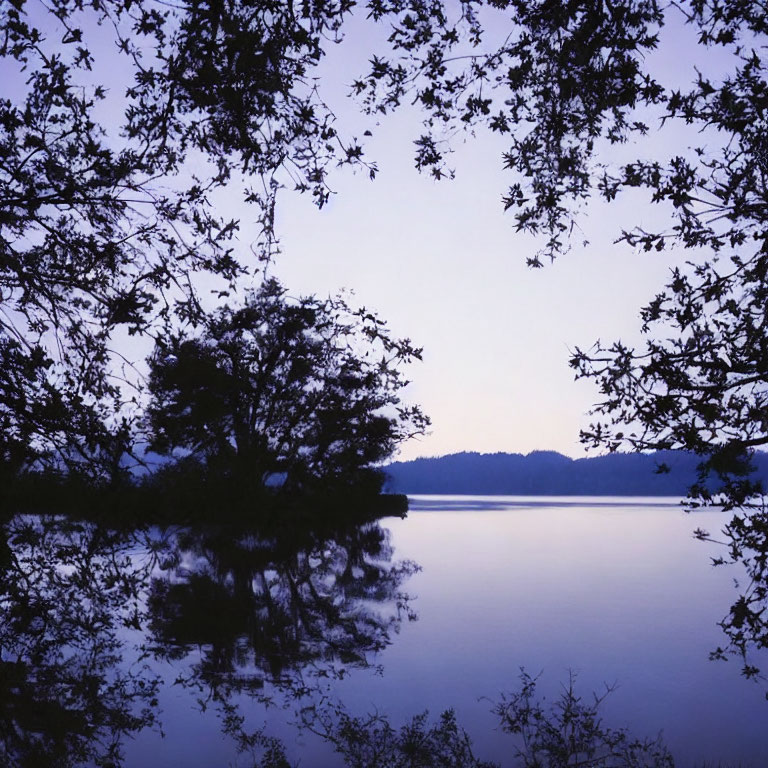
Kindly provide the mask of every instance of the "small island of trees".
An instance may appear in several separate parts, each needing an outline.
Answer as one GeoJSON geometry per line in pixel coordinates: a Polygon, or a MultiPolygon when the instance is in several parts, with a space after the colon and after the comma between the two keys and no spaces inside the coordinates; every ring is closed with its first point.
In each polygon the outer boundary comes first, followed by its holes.
{"type": "MultiPolygon", "coordinates": [[[[220,514],[228,508],[257,522],[259,514],[278,505],[317,504],[325,510],[344,499],[375,505],[385,479],[380,467],[402,441],[425,432],[430,421],[418,406],[403,403],[400,392],[408,383],[402,368],[421,357],[421,351],[407,339],[394,338],[376,313],[351,307],[342,296],[292,298],[275,278],[266,278],[239,305],[224,305],[198,323],[159,337],[148,361],[147,404],[134,424],[141,443],[131,441],[131,432],[126,428],[110,448],[97,454],[102,462],[84,465],[81,456],[30,454],[30,447],[6,442],[7,464],[14,463],[15,476],[9,485],[24,492],[37,487],[38,504],[45,503],[39,494],[67,494],[77,489],[73,499],[88,504],[89,497],[124,508],[132,504],[136,515],[147,506],[170,505],[177,515],[185,510],[220,514]]],[[[63,407],[52,388],[48,408],[55,418],[63,416],[63,407]]],[[[404,499],[396,499],[390,508],[403,512],[404,499]]]]}
{"type": "Polygon", "coordinates": [[[353,310],[342,297],[289,299],[278,281],[268,278],[237,307],[225,306],[213,313],[199,332],[171,334],[159,342],[150,360],[149,390],[151,397],[146,416],[150,450],[172,459],[180,457],[182,466],[197,468],[220,490],[228,486],[255,500],[336,496],[343,492],[372,497],[380,493],[384,477],[379,467],[403,440],[424,433],[430,422],[419,407],[401,402],[401,390],[407,383],[401,368],[422,356],[409,340],[392,338],[382,320],[365,309],[353,310]]]}

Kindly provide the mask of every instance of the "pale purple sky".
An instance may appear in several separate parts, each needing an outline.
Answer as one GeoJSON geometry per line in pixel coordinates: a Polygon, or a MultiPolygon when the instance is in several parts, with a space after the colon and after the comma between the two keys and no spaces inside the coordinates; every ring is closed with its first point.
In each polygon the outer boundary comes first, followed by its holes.
{"type": "Polygon", "coordinates": [[[406,335],[424,348],[424,362],[411,367],[408,397],[422,404],[434,422],[429,436],[403,446],[401,459],[463,450],[527,452],[537,449],[554,449],[570,455],[579,455],[578,433],[584,414],[597,395],[592,384],[575,381],[567,363],[573,345],[588,346],[598,339],[637,339],[639,306],[652,297],[668,273],[668,260],[657,255],[638,255],[611,244],[610,220],[616,212],[599,207],[588,219],[591,246],[576,246],[570,254],[539,271],[525,267],[525,257],[535,251],[533,239],[514,233],[511,216],[503,216],[500,194],[505,188],[498,149],[483,141],[465,146],[457,158],[458,174],[456,181],[436,183],[414,172],[408,154],[386,145],[377,154],[383,171],[373,184],[362,177],[342,179],[337,184],[339,193],[325,211],[316,211],[308,200],[284,196],[280,218],[283,251],[272,270],[296,293],[331,293],[341,288],[354,289],[354,301],[380,312],[397,335],[406,335]]]}
{"type": "MultiPolygon", "coordinates": [[[[503,212],[501,198],[513,180],[502,168],[503,139],[483,133],[466,141],[456,138],[451,163],[458,173],[454,181],[436,182],[413,169],[413,140],[419,133],[419,115],[410,109],[383,119],[381,125],[364,118],[346,95],[352,79],[365,71],[367,59],[384,45],[386,29],[373,30],[363,20],[352,20],[345,44],[332,47],[318,74],[325,98],[336,111],[340,131],[361,136],[367,127],[375,134],[366,144],[367,156],[381,168],[376,181],[341,170],[330,178],[337,195],[319,212],[308,197],[286,191],[281,195],[277,221],[283,251],[270,270],[282,279],[292,294],[331,294],[347,288],[356,292],[351,301],[379,312],[397,335],[407,336],[425,349],[423,363],[411,366],[406,398],[421,404],[434,421],[429,436],[402,446],[400,459],[465,450],[525,452],[549,448],[574,456],[584,453],[577,436],[598,393],[591,382],[575,382],[566,361],[573,346],[589,347],[596,339],[638,341],[640,307],[661,289],[672,265],[669,255],[637,253],[613,242],[621,227],[665,223],[664,211],[650,205],[643,194],[624,195],[614,206],[592,203],[580,220],[583,231],[574,233],[572,252],[540,271],[527,268],[524,260],[538,249],[535,240],[515,232],[513,217],[503,212]]],[[[646,61],[654,75],[680,88],[694,80],[693,64],[715,76],[725,71],[725,60],[710,52],[700,61],[693,33],[678,20],[667,27],[661,48],[646,61]]],[[[682,152],[701,137],[671,125],[662,138],[653,137],[642,145],[611,150],[614,159],[682,152]]],[[[234,182],[226,194],[217,196],[227,215],[242,217],[241,250],[245,255],[256,234],[253,209],[242,204],[242,186],[234,182]]],[[[116,53],[109,37],[97,51],[109,64],[116,102],[104,107],[121,108],[122,81],[130,76],[130,69],[116,53]]],[[[138,342],[126,338],[126,348],[138,342]]]]}
{"type": "MultiPolygon", "coordinates": [[[[414,171],[412,141],[419,131],[418,115],[407,112],[385,118],[367,146],[369,157],[377,161],[381,172],[373,183],[363,175],[339,174],[331,181],[337,193],[321,212],[307,199],[288,193],[282,198],[278,221],[283,251],[272,270],[296,293],[332,293],[341,288],[354,289],[356,302],[379,312],[397,335],[406,335],[425,348],[424,363],[412,366],[407,397],[421,404],[434,421],[429,436],[402,446],[399,459],[466,450],[524,452],[550,448],[575,457],[584,453],[577,437],[586,412],[599,395],[590,382],[575,382],[567,362],[573,346],[587,347],[597,340],[639,340],[639,308],[660,290],[672,265],[669,255],[639,253],[613,242],[621,226],[666,222],[664,211],[650,205],[642,194],[627,195],[611,206],[593,202],[580,221],[584,232],[575,232],[572,251],[540,271],[525,267],[525,259],[538,248],[534,239],[516,233],[512,216],[503,212],[501,197],[513,179],[502,168],[503,140],[486,134],[455,144],[456,180],[437,182],[414,171]]],[[[669,28],[664,46],[649,64],[659,76],[683,86],[695,76],[684,53],[696,50],[689,31],[677,25],[669,28]]],[[[367,49],[358,37],[350,50],[340,50],[326,67],[325,82],[349,82],[375,47],[374,41],[367,49]]],[[[663,139],[653,138],[642,146],[621,148],[621,154],[679,152],[695,139],[673,125],[663,139]]],[[[354,122],[353,111],[336,90],[340,126],[354,122]]],[[[722,63],[710,56],[708,65],[715,70],[722,63]]]]}

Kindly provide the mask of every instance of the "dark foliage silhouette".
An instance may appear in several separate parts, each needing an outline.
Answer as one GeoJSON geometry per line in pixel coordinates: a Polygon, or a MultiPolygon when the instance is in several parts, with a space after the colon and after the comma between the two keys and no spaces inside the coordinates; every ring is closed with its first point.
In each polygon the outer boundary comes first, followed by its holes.
{"type": "Polygon", "coordinates": [[[142,662],[124,663],[124,628],[134,626],[142,612],[142,591],[148,571],[129,556],[136,541],[133,536],[107,532],[93,524],[67,523],[60,518],[30,518],[7,521],[0,532],[0,602],[3,607],[3,620],[0,624],[0,761],[3,765],[27,768],[120,764],[124,737],[156,725],[158,679],[142,662]]]}
{"type": "Polygon", "coordinates": [[[5,616],[0,629],[0,761],[19,768],[122,765],[125,739],[147,728],[163,729],[158,697],[167,681],[157,666],[172,660],[178,676],[174,684],[184,686],[202,705],[216,708],[224,731],[238,748],[269,765],[288,765],[281,743],[262,730],[246,730],[238,694],[249,694],[263,702],[287,707],[322,693],[323,682],[375,664],[376,652],[387,646],[403,620],[415,618],[402,584],[417,566],[395,560],[385,531],[375,523],[327,528],[323,533],[297,529],[265,532],[243,527],[104,530],[104,526],[51,516],[29,516],[4,522],[0,542],[0,598],[5,616]]]}
{"type": "Polygon", "coordinates": [[[378,493],[381,481],[375,466],[388,457],[402,440],[424,432],[429,423],[418,407],[402,404],[399,391],[407,384],[399,368],[422,355],[407,339],[392,339],[381,319],[363,309],[354,312],[341,298],[321,300],[311,296],[291,301],[277,281],[269,279],[238,308],[223,307],[209,318],[202,333],[195,336],[180,333],[162,341],[152,358],[149,386],[152,397],[148,412],[152,449],[167,453],[180,448],[204,460],[210,471],[236,477],[257,492],[278,475],[283,492],[290,494],[315,489],[328,493],[341,486],[365,486],[378,493]]]}
{"type": "Polygon", "coordinates": [[[314,710],[308,718],[308,728],[333,744],[337,752],[349,768],[408,768],[413,765],[425,768],[499,768],[496,764],[478,760],[473,754],[471,740],[465,731],[459,726],[453,710],[445,710],[435,724],[428,722],[428,712],[418,715],[400,729],[395,728],[385,715],[379,714],[360,717],[351,716],[342,706],[319,713],[314,710]]]}
{"type": "MultiPolygon", "coordinates": [[[[352,91],[374,119],[410,102],[425,112],[425,131],[416,139],[416,166],[438,178],[451,173],[445,162],[452,133],[485,129],[509,139],[503,162],[512,175],[503,202],[519,230],[542,236],[542,251],[528,258],[534,267],[564,251],[587,201],[596,196],[609,202],[631,191],[663,209],[668,222],[651,231],[631,225],[616,238],[644,252],[685,251],[690,259],[642,312],[646,343],[636,350],[619,342],[573,350],[575,375],[596,380],[603,395],[584,441],[611,449],[683,449],[701,455],[701,479],[691,488],[694,499],[743,509],[725,533],[732,558],[745,559],[759,583],[768,546],[762,490],[747,476],[753,449],[768,444],[766,301],[766,64],[761,53],[768,27],[764,5],[752,0],[688,0],[664,6],[652,0],[551,2],[461,0],[456,6],[436,0],[368,0],[367,17],[391,30],[385,49],[372,55],[369,70],[353,80],[352,91]],[[686,24],[696,41],[688,86],[668,86],[648,65],[668,23],[686,24]],[[642,138],[672,126],[690,127],[690,145],[643,151],[642,138]],[[717,79],[696,71],[694,58],[715,52],[722,65],[717,79]],[[641,141],[636,156],[613,163],[611,149],[641,141]]],[[[201,320],[195,275],[213,276],[221,293],[233,290],[248,266],[233,249],[238,223],[216,213],[215,193],[226,185],[240,185],[264,231],[256,250],[269,257],[274,251],[274,208],[278,188],[289,185],[326,203],[328,169],[337,164],[363,167],[373,174],[357,141],[342,139],[312,73],[330,45],[342,37],[353,8],[348,2],[295,5],[281,2],[167,3],[154,0],[98,0],[86,8],[77,0],[61,0],[50,8],[12,0],[0,9],[0,56],[13,86],[0,103],[0,283],[0,348],[6,368],[0,390],[3,458],[13,467],[28,467],[46,456],[105,475],[119,474],[135,433],[136,409],[120,379],[137,379],[115,343],[118,334],[158,333],[165,323],[201,320]],[[103,44],[117,43],[116,84],[102,82],[97,58],[103,44]]],[[[759,590],[749,598],[749,621],[734,615],[732,623],[758,643],[765,641],[764,606],[759,590]]]]}
{"type": "Polygon", "coordinates": [[[109,0],[86,4],[69,0],[49,6],[11,0],[0,7],[0,60],[11,86],[0,103],[0,282],[4,312],[0,320],[3,348],[19,344],[10,373],[16,385],[0,389],[0,408],[9,438],[27,446],[26,463],[54,453],[60,461],[102,473],[100,454],[126,450],[115,428],[132,423],[131,390],[121,386],[126,377],[133,385],[138,380],[115,340],[115,335],[153,332],[174,313],[182,318],[200,317],[193,276],[199,272],[217,277],[219,290],[228,291],[250,266],[238,260],[233,242],[239,223],[220,214],[213,199],[217,190],[235,183],[261,223],[263,237],[256,246],[265,258],[273,251],[274,195],[285,183],[311,194],[320,206],[327,198],[326,172],[329,165],[363,163],[355,140],[342,141],[310,75],[350,10],[346,3],[309,6],[300,11],[282,2],[192,3],[176,5],[147,0],[109,0]],[[61,391],[55,423],[33,416],[51,404],[41,380],[61,391]]]}
{"type": "Polygon", "coordinates": [[[593,694],[590,700],[578,695],[575,686],[575,675],[571,673],[568,683],[563,685],[559,698],[546,706],[544,700],[536,697],[537,679],[521,670],[519,690],[502,697],[493,709],[504,732],[519,736],[522,745],[515,748],[515,757],[522,768],[537,768],[542,765],[551,768],[567,768],[571,766],[588,765],[597,768],[674,768],[674,760],[659,738],[640,740],[633,736],[625,729],[610,728],[603,723],[600,708],[613,689],[608,686],[603,694],[593,694]]]}
{"type": "MultiPolygon", "coordinates": [[[[492,707],[500,728],[513,737],[510,752],[511,762],[502,764],[522,768],[574,768],[580,766],[599,768],[674,768],[673,758],[659,738],[640,740],[624,729],[609,728],[602,721],[601,707],[612,688],[587,700],[577,694],[573,673],[557,699],[548,704],[536,694],[537,680],[522,670],[519,688],[504,696],[492,707]]],[[[428,713],[422,713],[397,730],[383,713],[359,717],[351,716],[342,705],[326,706],[306,712],[308,728],[331,742],[350,768],[408,768],[415,766],[426,768],[499,768],[498,764],[481,761],[473,755],[471,739],[458,724],[453,710],[446,710],[434,724],[429,722],[428,713]]]]}
{"type": "Polygon", "coordinates": [[[202,658],[191,666],[184,685],[196,687],[209,698],[224,706],[236,691],[273,699],[277,693],[290,699],[308,695],[320,680],[346,676],[349,669],[373,666],[376,653],[386,647],[404,619],[415,619],[407,594],[402,591],[402,584],[418,567],[412,562],[395,562],[387,534],[376,522],[359,526],[345,527],[323,534],[296,531],[265,538],[247,530],[183,531],[174,542],[173,556],[166,561],[166,573],[152,579],[148,599],[150,643],[157,655],[183,660],[195,649],[204,648],[202,658]],[[196,562],[194,571],[178,564],[196,562]]]}
{"type": "MultiPolygon", "coordinates": [[[[504,200],[519,229],[544,236],[543,252],[528,259],[535,266],[565,250],[581,208],[595,194],[610,202],[627,190],[640,190],[670,215],[666,229],[617,231],[618,238],[644,250],[688,249],[692,261],[643,312],[649,345],[637,351],[619,344],[574,351],[576,374],[598,380],[606,397],[595,411],[601,418],[583,437],[601,446],[692,450],[703,456],[702,473],[723,477],[725,497],[738,505],[758,491],[741,474],[751,448],[768,443],[765,421],[765,187],[764,63],[757,52],[768,27],[762,6],[745,0],[716,3],[694,0],[663,7],[652,0],[574,3],[465,0],[455,7],[435,0],[368,1],[369,21],[391,28],[386,46],[351,86],[363,109],[377,118],[411,101],[425,112],[425,132],[416,140],[416,166],[442,178],[452,132],[485,129],[509,138],[504,163],[514,178],[504,200]],[[715,52],[726,65],[717,81],[691,71],[690,87],[670,87],[648,68],[649,57],[672,22],[687,24],[698,41],[694,55],[715,52]],[[691,146],[611,165],[606,150],[677,123],[702,129],[691,146]]],[[[241,182],[263,225],[267,251],[272,246],[275,192],[285,184],[310,193],[321,206],[328,199],[327,171],[334,164],[366,165],[356,140],[344,141],[311,73],[333,42],[343,38],[353,5],[328,2],[296,10],[291,4],[246,2],[167,4],[144,0],[98,2],[86,11],[73,0],[33,13],[23,1],[4,5],[1,53],[18,86],[2,104],[2,164],[3,342],[22,344],[12,357],[17,385],[0,394],[7,431],[16,446],[53,449],[68,460],[105,458],[124,452],[132,418],[117,383],[112,331],[146,332],[170,316],[200,317],[192,275],[199,271],[217,275],[225,293],[245,269],[231,242],[239,223],[218,217],[212,195],[222,186],[241,182]],[[125,98],[106,120],[114,90],[92,73],[104,42],[117,42],[125,98]],[[63,393],[55,407],[70,418],[29,418],[18,409],[18,385],[35,412],[50,404],[43,382],[63,393]]],[[[710,487],[701,482],[692,491],[706,500],[710,487]]]]}

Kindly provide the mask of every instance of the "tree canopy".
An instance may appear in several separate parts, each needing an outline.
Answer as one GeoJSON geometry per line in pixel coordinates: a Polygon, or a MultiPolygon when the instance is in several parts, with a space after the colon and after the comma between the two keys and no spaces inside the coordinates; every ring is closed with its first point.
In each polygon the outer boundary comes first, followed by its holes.
{"type": "Polygon", "coordinates": [[[0,8],[0,61],[11,86],[0,101],[0,276],[2,345],[14,367],[0,388],[5,455],[24,443],[27,462],[53,450],[70,464],[79,458],[98,459],[124,417],[127,396],[120,379],[136,380],[115,339],[115,335],[153,333],[174,314],[183,320],[202,315],[195,290],[194,274],[216,275],[225,290],[250,267],[233,251],[238,222],[222,216],[211,197],[224,186],[239,183],[263,225],[262,256],[271,253],[274,194],[279,170],[322,205],[328,194],[325,178],[328,164],[359,162],[357,145],[342,143],[307,71],[319,61],[349,10],[347,3],[322,3],[297,9],[283,2],[193,2],[176,5],[151,0],[62,0],[50,5],[11,0],[0,8]],[[36,415],[51,404],[41,380],[61,393],[58,424],[36,415]],[[19,385],[23,390],[24,407],[19,407],[19,385]]]}
{"type": "Polygon", "coordinates": [[[200,334],[180,332],[160,342],[150,362],[149,388],[152,398],[148,411],[152,448],[167,453],[180,449],[200,457],[212,471],[252,478],[257,488],[282,474],[282,488],[293,492],[373,481],[379,487],[375,466],[390,456],[398,443],[411,436],[423,434],[429,422],[418,407],[402,404],[399,391],[407,384],[400,367],[422,355],[407,339],[392,338],[380,318],[364,309],[352,310],[341,296],[323,300],[311,296],[291,300],[277,280],[268,279],[238,307],[224,306],[210,316],[200,334]]]}
{"type": "Polygon", "coordinates": [[[416,164],[439,177],[446,173],[446,137],[459,128],[484,129],[509,137],[504,162],[513,178],[502,203],[515,217],[516,229],[542,236],[542,249],[527,259],[535,267],[567,251],[574,225],[593,196],[611,202],[630,191],[641,192],[666,214],[666,222],[653,231],[637,227],[615,232],[618,240],[642,251],[686,251],[690,262],[673,270],[669,282],[641,313],[646,345],[636,349],[619,342],[575,349],[571,362],[578,376],[596,380],[603,397],[594,410],[595,423],[581,436],[586,444],[612,449],[684,449],[701,455],[701,481],[691,489],[695,498],[712,500],[712,477],[722,481],[716,499],[735,506],[759,501],[761,488],[748,479],[750,451],[768,444],[767,266],[768,228],[766,115],[768,111],[768,81],[764,54],[768,17],[763,4],[738,0],[715,2],[700,0],[663,5],[651,0],[622,0],[618,2],[462,2],[460,14],[441,2],[373,3],[372,16],[392,23],[391,53],[372,60],[372,69],[352,86],[369,110],[382,113],[414,100],[426,113],[424,134],[417,140],[416,164]],[[688,86],[670,85],[648,63],[671,23],[691,28],[695,41],[688,86]],[[691,146],[642,143],[644,137],[674,128],[676,124],[690,127],[691,146]],[[695,68],[696,56],[716,55],[721,72],[710,78],[695,68]],[[618,154],[610,150],[613,145],[628,145],[618,154]]]}
{"type": "MultiPolygon", "coordinates": [[[[574,225],[592,196],[610,202],[632,190],[640,190],[669,216],[658,232],[635,228],[615,232],[617,239],[642,251],[686,250],[691,263],[673,271],[668,284],[641,313],[647,346],[636,350],[619,343],[574,350],[572,364],[578,375],[596,379],[605,398],[596,408],[597,423],[583,435],[585,442],[612,449],[687,449],[704,456],[703,473],[722,473],[729,502],[742,504],[758,489],[739,479],[750,450],[768,444],[767,408],[768,360],[766,353],[767,148],[768,80],[764,55],[768,16],[760,2],[699,0],[662,5],[654,1],[464,2],[459,13],[444,3],[372,3],[373,17],[392,24],[391,53],[372,60],[371,71],[352,86],[367,109],[381,114],[413,100],[425,111],[425,132],[417,141],[416,164],[439,177],[446,173],[446,137],[459,128],[484,129],[509,137],[503,162],[514,178],[502,202],[514,216],[517,230],[542,235],[542,249],[527,259],[535,267],[567,250],[574,225]],[[687,88],[671,87],[648,64],[670,23],[691,27],[697,43],[687,88]],[[692,127],[693,146],[641,144],[643,136],[663,132],[675,123],[692,127]],[[724,68],[717,77],[707,77],[694,67],[698,55],[716,55],[724,68]],[[637,156],[623,162],[610,162],[612,144],[637,146],[637,156]]],[[[706,484],[700,483],[692,491],[707,498],[706,484]]]]}

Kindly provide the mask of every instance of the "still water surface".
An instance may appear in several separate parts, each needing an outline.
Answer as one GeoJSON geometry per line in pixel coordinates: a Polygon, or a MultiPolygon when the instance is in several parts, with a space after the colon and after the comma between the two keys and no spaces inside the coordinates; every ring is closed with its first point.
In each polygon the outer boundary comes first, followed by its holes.
{"type": "MultiPolygon", "coordinates": [[[[422,568],[403,583],[418,618],[400,623],[388,646],[374,655],[379,670],[355,670],[330,689],[351,712],[386,712],[396,724],[426,709],[436,715],[450,705],[474,740],[476,756],[511,765],[510,737],[500,732],[489,710],[501,692],[515,689],[520,668],[540,676],[539,692],[554,698],[571,671],[576,672],[578,690],[586,696],[610,683],[619,685],[604,705],[606,721],[613,726],[627,726],[638,736],[662,735],[679,765],[768,766],[768,706],[765,681],[753,683],[740,678],[738,661],[710,662],[707,654],[724,641],[716,624],[734,599],[734,569],[712,567],[708,558],[718,550],[691,537],[697,526],[716,532],[727,519],[717,510],[684,514],[675,499],[470,497],[414,497],[406,520],[386,519],[382,524],[390,531],[395,560],[413,560],[422,568]]],[[[216,719],[200,717],[192,730],[189,719],[196,717],[188,695],[164,698],[166,740],[139,737],[128,750],[129,766],[210,765],[223,746],[216,719]]],[[[333,751],[290,726],[294,716],[273,709],[253,716],[288,743],[290,752],[306,766],[334,765],[333,751]]]]}
{"type": "Polygon", "coordinates": [[[480,727],[487,707],[477,696],[496,697],[500,691],[513,685],[520,665],[532,673],[543,672],[541,688],[555,694],[570,669],[577,672],[579,689],[586,695],[616,681],[619,687],[606,702],[606,718],[614,725],[628,725],[638,736],[662,734],[680,764],[768,766],[768,703],[765,699],[766,682],[752,683],[740,678],[738,661],[710,662],[707,654],[724,640],[717,624],[735,598],[733,569],[711,567],[709,558],[718,548],[691,538],[697,526],[716,533],[727,519],[720,511],[684,513],[674,499],[580,498],[418,498],[414,499],[409,519],[390,523],[398,555],[417,559],[424,568],[408,585],[418,597],[419,622],[407,628],[384,656],[390,680],[382,680],[392,697],[410,680],[422,706],[438,709],[442,702],[454,701],[465,722],[472,722],[478,748],[487,744],[489,757],[503,756],[507,737],[480,727]]]}
{"type": "Polygon", "coordinates": [[[56,755],[59,765],[93,765],[95,756],[122,754],[125,768],[253,766],[251,752],[238,752],[236,738],[257,731],[281,739],[291,760],[310,768],[336,768],[341,764],[330,745],[298,726],[310,705],[342,705],[349,714],[382,713],[397,727],[426,709],[435,717],[449,706],[472,738],[476,757],[513,766],[512,738],[500,731],[490,710],[503,692],[515,690],[521,667],[540,677],[539,692],[554,700],[572,671],[582,696],[617,684],[602,710],[607,724],[646,738],[661,734],[681,767],[761,768],[768,765],[768,681],[744,681],[738,660],[710,662],[707,655],[725,640],[717,624],[734,600],[737,570],[710,566],[718,547],[692,539],[696,527],[716,532],[728,518],[714,510],[686,514],[674,499],[413,496],[409,515],[327,535],[268,540],[251,534],[211,528],[134,531],[112,535],[87,524],[57,526],[37,519],[11,521],[1,546],[3,622],[0,634],[0,704],[15,730],[0,734],[0,751],[11,764],[36,765],[34,754],[56,755]],[[41,722],[53,727],[41,738],[41,722]]]}

